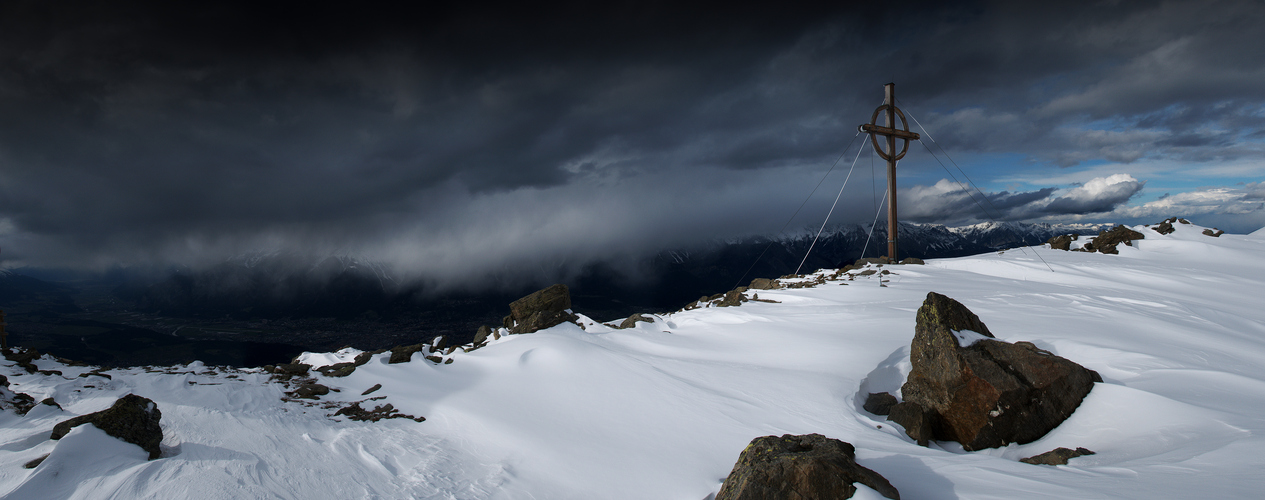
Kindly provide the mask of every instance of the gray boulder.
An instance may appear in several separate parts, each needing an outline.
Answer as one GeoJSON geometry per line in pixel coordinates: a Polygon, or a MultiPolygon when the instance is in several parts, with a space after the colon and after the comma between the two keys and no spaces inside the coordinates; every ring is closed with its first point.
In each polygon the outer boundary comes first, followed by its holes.
{"type": "Polygon", "coordinates": [[[77,426],[90,423],[107,434],[127,442],[136,444],[149,453],[149,459],[156,459],[161,455],[160,444],[162,440],[162,432],[160,424],[161,414],[153,400],[132,394],[128,394],[115,402],[109,409],[73,418],[55,425],[50,438],[58,441],[77,426]]]}
{"type": "Polygon", "coordinates": [[[859,482],[889,498],[899,500],[899,492],[881,475],[856,463],[854,447],[848,443],[818,434],[788,435],[778,436],[765,436],[754,439],[741,454],[735,466],[724,482],[715,500],[843,499],[852,497],[857,489],[853,484],[859,482]]]}
{"type": "Polygon", "coordinates": [[[1009,443],[1026,443],[1039,439],[1071,415],[1091,389],[1097,374],[1067,359],[1037,349],[1029,343],[1020,345],[998,341],[974,313],[953,299],[931,291],[918,311],[914,338],[911,344],[911,372],[902,388],[903,402],[893,407],[888,419],[902,425],[910,437],[924,445],[929,439],[960,442],[966,451],[1003,446],[1009,443]],[[956,335],[964,330],[974,331],[986,337],[962,348],[956,335]]]}
{"type": "Polygon", "coordinates": [[[572,307],[568,288],[561,284],[555,284],[514,301],[510,305],[511,313],[504,321],[512,334],[519,334],[530,333],[566,322],[577,322],[579,317],[566,311],[572,307]]]}

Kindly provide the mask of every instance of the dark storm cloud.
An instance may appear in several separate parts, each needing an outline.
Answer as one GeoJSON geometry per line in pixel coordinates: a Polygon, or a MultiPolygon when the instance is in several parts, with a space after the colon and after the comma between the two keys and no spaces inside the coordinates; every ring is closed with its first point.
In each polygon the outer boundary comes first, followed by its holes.
{"type": "MultiPolygon", "coordinates": [[[[371,254],[425,273],[496,270],[643,252],[696,239],[776,230],[881,99],[881,83],[898,80],[902,105],[956,150],[1017,152],[1061,166],[1106,159],[1247,157],[1265,125],[1265,46],[1256,34],[1265,9],[1255,2],[1196,3],[972,4],[906,3],[904,11],[849,6],[784,8],[635,2],[549,6],[468,3],[400,8],[293,3],[233,4],[10,2],[0,6],[0,239],[8,258],[35,264],[99,265],[154,259],[196,261],[259,248],[292,247],[371,254]]],[[[1055,188],[988,195],[1005,219],[1115,207],[1137,191],[1058,201],[1055,188]]],[[[973,216],[971,200],[943,194],[941,209],[920,216],[931,222],[973,216]]]]}

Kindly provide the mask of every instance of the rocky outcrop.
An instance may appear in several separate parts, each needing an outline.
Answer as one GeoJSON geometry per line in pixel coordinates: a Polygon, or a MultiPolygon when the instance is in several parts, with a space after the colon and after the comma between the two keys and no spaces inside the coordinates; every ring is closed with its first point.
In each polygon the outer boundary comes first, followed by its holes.
{"type": "Polygon", "coordinates": [[[1020,462],[1037,465],[1066,465],[1071,458],[1095,454],[1096,453],[1080,446],[1074,450],[1067,448],[1061,447],[1049,452],[1034,456],[1020,459],[1020,462]]]}
{"type": "Polygon", "coordinates": [[[654,323],[654,318],[637,313],[630,316],[620,323],[618,327],[620,329],[634,328],[637,322],[643,322],[654,323]]]}
{"type": "Polygon", "coordinates": [[[744,450],[715,498],[719,500],[841,499],[850,498],[857,490],[853,483],[860,482],[890,499],[899,499],[899,492],[881,475],[856,463],[854,447],[848,443],[818,434],[796,435],[766,436],[754,439],[744,450]]]}
{"type": "Polygon", "coordinates": [[[406,363],[411,361],[412,355],[417,352],[425,349],[427,345],[423,343],[404,346],[396,346],[391,349],[391,354],[388,360],[388,364],[406,363]]]}
{"type": "Polygon", "coordinates": [[[1176,217],[1172,217],[1163,221],[1151,229],[1155,230],[1155,231],[1162,235],[1166,235],[1176,231],[1172,224],[1178,221],[1176,217]]]}
{"type": "Polygon", "coordinates": [[[473,346],[479,346],[487,341],[488,337],[492,334],[491,328],[485,325],[481,325],[476,332],[472,342],[473,346]]]}
{"type": "Polygon", "coordinates": [[[356,368],[368,363],[373,355],[386,351],[380,350],[372,352],[363,352],[357,355],[352,362],[341,362],[316,368],[317,371],[326,376],[331,377],[345,377],[354,372],[356,368]]]}
{"type": "Polygon", "coordinates": [[[330,392],[330,388],[321,384],[311,383],[300,384],[294,391],[289,393],[295,398],[308,399],[319,399],[319,396],[325,395],[330,392]]]}
{"type": "Polygon", "coordinates": [[[925,263],[922,259],[910,257],[900,261],[899,264],[904,265],[925,265],[925,263]]]}
{"type": "Polygon", "coordinates": [[[569,290],[566,285],[556,284],[513,301],[510,305],[511,313],[503,319],[503,324],[511,334],[519,334],[530,333],[566,322],[576,323],[579,317],[569,312],[571,305],[569,290]]]}
{"type": "Polygon", "coordinates": [[[1064,235],[1056,236],[1049,239],[1046,243],[1050,245],[1052,249],[1069,251],[1071,242],[1078,240],[1079,235],[1073,234],[1066,234],[1064,235]]]}
{"type": "Polygon", "coordinates": [[[1035,348],[1031,343],[1014,344],[998,341],[979,318],[962,304],[946,296],[931,292],[918,311],[914,338],[911,344],[911,371],[901,390],[904,401],[893,407],[888,419],[902,425],[908,435],[924,445],[931,439],[960,442],[967,451],[1035,441],[1071,415],[1091,389],[1097,374],[1071,361],[1035,348]]]}
{"type": "Polygon", "coordinates": [[[1110,230],[1100,232],[1092,241],[1085,244],[1084,249],[1091,251],[1096,251],[1105,254],[1118,254],[1117,246],[1122,243],[1132,246],[1132,240],[1137,240],[1144,239],[1144,235],[1140,233],[1122,225],[1118,225],[1110,230]]]}
{"type": "Polygon", "coordinates": [[[127,442],[136,444],[149,453],[149,459],[156,459],[161,455],[160,444],[162,440],[162,432],[160,424],[161,412],[152,400],[131,393],[117,400],[109,409],[81,416],[56,424],[50,437],[54,440],[59,440],[77,426],[90,423],[107,434],[127,442]]]}
{"type": "Polygon", "coordinates": [[[748,287],[749,289],[764,290],[776,289],[781,288],[781,284],[777,280],[764,278],[757,278],[752,280],[748,287]]]}
{"type": "Polygon", "coordinates": [[[1218,237],[1225,233],[1223,232],[1225,231],[1214,228],[1212,229],[1204,229],[1202,234],[1213,237],[1218,237]]]}
{"type": "Polygon", "coordinates": [[[355,402],[350,405],[342,408],[337,411],[333,416],[345,416],[351,420],[356,421],[366,421],[375,422],[384,419],[405,418],[420,422],[424,422],[426,419],[420,416],[414,416],[401,413],[390,404],[377,406],[372,410],[366,410],[359,404],[362,402],[355,402]]]}

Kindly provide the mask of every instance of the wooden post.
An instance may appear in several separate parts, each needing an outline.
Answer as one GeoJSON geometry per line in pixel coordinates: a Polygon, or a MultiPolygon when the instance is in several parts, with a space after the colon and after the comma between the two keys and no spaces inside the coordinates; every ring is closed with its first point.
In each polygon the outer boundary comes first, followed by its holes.
{"type": "Polygon", "coordinates": [[[872,144],[879,156],[888,162],[888,257],[893,263],[898,261],[897,235],[898,229],[896,185],[896,164],[907,152],[910,140],[920,140],[919,134],[910,132],[904,115],[895,105],[895,83],[889,83],[884,86],[885,97],[883,104],[875,110],[870,123],[861,125],[859,129],[863,132],[870,134],[872,144]],[[903,148],[898,154],[895,150],[897,138],[904,139],[903,148]],[[886,112],[885,125],[877,125],[878,114],[886,112]],[[878,142],[878,135],[884,136],[887,147],[886,153],[878,142]],[[900,118],[902,128],[896,128],[896,117],[900,118]]]}

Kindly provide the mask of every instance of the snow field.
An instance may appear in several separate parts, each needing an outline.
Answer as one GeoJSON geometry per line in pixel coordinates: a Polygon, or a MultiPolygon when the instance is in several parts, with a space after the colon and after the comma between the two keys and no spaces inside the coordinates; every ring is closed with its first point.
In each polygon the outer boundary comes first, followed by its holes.
{"type": "MultiPolygon", "coordinates": [[[[855,444],[859,463],[886,476],[905,498],[1253,498],[1265,485],[1265,441],[1265,312],[1260,296],[1265,287],[1265,233],[1204,237],[1199,226],[1175,224],[1176,232],[1166,236],[1138,226],[1147,238],[1113,256],[1032,247],[957,259],[932,260],[926,266],[889,266],[881,288],[877,274],[800,289],[758,290],[760,298],[781,301],[678,312],[620,331],[586,319],[584,329],[567,323],[535,334],[506,336],[470,353],[455,352],[448,366],[421,360],[389,366],[383,353],[345,378],[317,377],[336,391],[321,400],[390,405],[427,421],[354,422],[330,417],[334,409],[282,400],[283,388],[256,370],[230,370],[193,364],[148,371],[142,368],[109,370],[112,380],[76,376],[89,370],[41,360],[40,368],[61,370],[65,377],[26,374],[6,361],[0,367],[17,391],[56,399],[66,410],[40,405],[25,417],[0,413],[0,494],[8,498],[371,498],[704,499],[715,493],[748,441],[761,435],[819,433],[855,444]],[[950,442],[919,448],[899,427],[861,409],[866,392],[897,391],[906,373],[916,311],[929,290],[963,301],[1002,341],[1026,340],[1097,371],[1104,377],[1070,419],[1037,442],[969,453],[950,442]],[[129,391],[155,400],[163,414],[164,458],[147,462],[140,450],[84,425],[57,443],[46,439],[54,424],[73,416],[103,409],[129,391]],[[1058,467],[1027,465],[1016,460],[1063,446],[1097,451],[1058,467]],[[50,452],[49,459],[33,470],[21,464],[50,452]],[[360,394],[377,383],[383,388],[367,397],[360,394]]],[[[318,366],[352,359],[359,351],[305,354],[304,361],[318,366]]]]}

